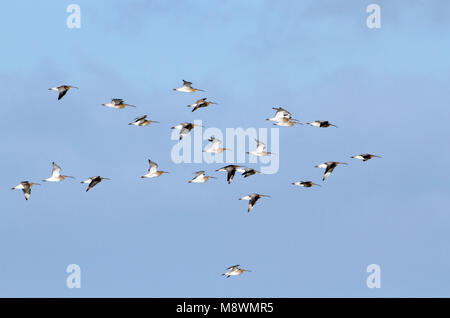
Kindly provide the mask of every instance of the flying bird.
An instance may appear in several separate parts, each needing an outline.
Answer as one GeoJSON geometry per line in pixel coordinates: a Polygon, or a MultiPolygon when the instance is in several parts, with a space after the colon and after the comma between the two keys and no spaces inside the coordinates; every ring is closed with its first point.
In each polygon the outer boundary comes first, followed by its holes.
{"type": "Polygon", "coordinates": [[[228,184],[230,184],[236,172],[236,169],[240,167],[241,166],[235,165],[230,165],[226,166],[216,170],[217,171],[226,171],[227,173],[227,180],[228,184]]]}
{"type": "Polygon", "coordinates": [[[332,126],[337,128],[337,126],[333,124],[328,121],[323,121],[317,120],[313,122],[307,122],[308,125],[321,128],[326,128],[332,126]]]}
{"type": "Polygon", "coordinates": [[[240,265],[234,265],[227,268],[227,272],[223,273],[222,276],[226,276],[228,278],[231,276],[237,276],[242,274],[245,272],[251,272],[250,270],[244,269],[239,268],[240,265]]]}
{"type": "Polygon", "coordinates": [[[203,127],[202,125],[198,125],[191,123],[187,122],[171,127],[171,129],[179,129],[180,131],[180,135],[179,140],[181,140],[195,127],[203,127]]]}
{"type": "Polygon", "coordinates": [[[359,159],[363,161],[364,162],[371,159],[375,157],[378,158],[383,158],[381,157],[376,155],[365,153],[366,154],[357,155],[350,157],[352,158],[359,159]]]}
{"type": "Polygon", "coordinates": [[[86,192],[87,192],[94,187],[103,180],[111,180],[111,179],[98,176],[93,176],[95,177],[91,177],[87,180],[80,182],[84,184],[89,184],[87,190],[86,188],[86,192]]]}
{"type": "Polygon", "coordinates": [[[314,166],[317,168],[324,168],[326,169],[324,174],[323,181],[330,175],[337,166],[342,164],[347,165],[347,163],[341,162],[339,162],[330,161],[314,166]]]}
{"type": "Polygon", "coordinates": [[[67,178],[71,178],[74,179],[74,177],[70,176],[62,175],[60,174],[61,170],[61,167],[59,166],[54,162],[52,162],[52,172],[50,177],[46,179],[42,180],[45,182],[58,182],[62,181],[67,178]]]}
{"type": "Polygon", "coordinates": [[[267,152],[266,149],[266,145],[262,142],[256,139],[254,140],[257,142],[257,146],[255,151],[247,152],[247,154],[251,154],[257,156],[266,156],[271,154],[271,152],[267,152]]]}
{"type": "Polygon", "coordinates": [[[142,126],[146,126],[152,123],[158,123],[160,122],[146,119],[147,117],[147,115],[143,115],[143,116],[138,117],[132,122],[127,125],[142,126]]]}
{"type": "Polygon", "coordinates": [[[183,80],[183,86],[179,88],[175,88],[173,89],[174,91],[183,92],[192,93],[198,91],[203,91],[205,90],[197,89],[192,87],[192,83],[188,81],[183,80]]]}
{"type": "Polygon", "coordinates": [[[309,188],[315,185],[316,186],[320,186],[318,187],[322,186],[311,181],[297,181],[292,183],[292,184],[296,186],[304,187],[309,188]]]}
{"type": "Polygon", "coordinates": [[[202,151],[204,152],[211,153],[221,153],[225,151],[230,149],[220,147],[222,142],[218,139],[213,136],[212,136],[207,140],[211,142],[210,146],[206,149],[202,151]]]}
{"type": "Polygon", "coordinates": [[[12,188],[12,190],[21,189],[23,192],[26,200],[28,200],[31,194],[31,187],[35,185],[39,185],[41,184],[37,183],[26,181],[22,181],[20,184],[12,188]]]}
{"type": "Polygon", "coordinates": [[[205,175],[205,171],[198,171],[196,172],[195,173],[195,177],[191,180],[187,182],[192,183],[203,183],[207,181],[211,178],[216,178],[214,177],[205,175]]]}
{"type": "Polygon", "coordinates": [[[128,106],[131,107],[136,107],[136,106],[129,104],[124,103],[123,99],[119,98],[113,98],[110,103],[101,104],[103,105],[103,106],[112,108],[117,109],[122,109],[128,106]]]}
{"type": "Polygon", "coordinates": [[[239,167],[241,168],[237,168],[236,170],[241,173],[244,178],[260,173],[260,172],[254,169],[246,167],[239,167]]]}
{"type": "Polygon", "coordinates": [[[149,166],[148,173],[145,175],[141,176],[141,178],[152,178],[161,176],[164,173],[169,173],[165,171],[158,171],[158,164],[149,159],[148,158],[149,166]]]}
{"type": "Polygon", "coordinates": [[[207,101],[207,98],[203,98],[196,101],[196,102],[192,104],[187,106],[188,107],[193,107],[192,112],[193,112],[198,109],[201,108],[207,107],[212,104],[217,104],[217,103],[209,101],[207,101]]]}
{"type": "Polygon", "coordinates": [[[239,198],[239,200],[249,200],[248,208],[248,212],[250,212],[251,211],[253,207],[260,198],[265,197],[271,197],[267,195],[258,194],[256,193],[252,193],[243,197],[239,198]]]}
{"type": "Polygon", "coordinates": [[[78,87],[67,85],[62,85],[57,87],[49,88],[49,90],[57,91],[59,92],[58,99],[59,100],[72,88],[77,88],[78,90],[78,87]]]}

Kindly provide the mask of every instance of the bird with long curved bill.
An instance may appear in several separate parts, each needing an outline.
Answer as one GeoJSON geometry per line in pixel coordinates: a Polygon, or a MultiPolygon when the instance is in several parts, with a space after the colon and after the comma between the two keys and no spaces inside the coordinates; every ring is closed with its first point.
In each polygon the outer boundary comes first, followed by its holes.
{"type": "Polygon", "coordinates": [[[95,176],[81,182],[83,184],[89,184],[87,190],[86,188],[86,192],[87,192],[94,187],[99,183],[104,180],[111,180],[111,179],[98,176],[95,176]]]}
{"type": "Polygon", "coordinates": [[[375,155],[371,154],[365,153],[364,154],[356,155],[351,157],[351,158],[358,159],[362,160],[364,162],[376,157],[377,158],[383,158],[380,156],[375,155]]]}
{"type": "Polygon", "coordinates": [[[347,165],[347,163],[341,162],[340,162],[329,161],[315,166],[317,168],[324,168],[325,170],[324,176],[322,181],[325,181],[327,178],[333,171],[338,165],[347,165]]]}
{"type": "Polygon", "coordinates": [[[239,268],[240,265],[235,265],[228,267],[226,272],[222,274],[222,276],[226,276],[226,278],[229,278],[231,276],[237,276],[242,274],[245,272],[251,272],[251,270],[239,268]]]}
{"type": "Polygon", "coordinates": [[[175,88],[172,90],[180,92],[193,93],[199,91],[205,92],[203,91],[205,90],[194,88],[192,86],[192,82],[187,81],[183,80],[183,84],[182,87],[178,88],[175,88]]]}
{"type": "Polygon", "coordinates": [[[136,108],[136,106],[134,105],[129,104],[125,103],[123,99],[119,98],[113,98],[112,97],[111,102],[102,104],[102,106],[103,106],[115,109],[122,109],[128,106],[128,107],[132,107],[136,108]]]}
{"type": "Polygon", "coordinates": [[[256,193],[252,193],[243,197],[239,198],[239,200],[247,200],[249,201],[248,208],[248,212],[250,212],[258,200],[263,197],[267,197],[270,198],[270,196],[256,193]]]}
{"type": "Polygon", "coordinates": [[[129,123],[128,125],[141,126],[146,126],[151,124],[152,123],[160,123],[157,121],[147,119],[147,115],[142,115],[142,116],[135,118],[134,121],[129,123]]]}
{"type": "Polygon", "coordinates": [[[171,127],[171,129],[179,129],[180,131],[179,136],[179,140],[181,140],[187,135],[188,135],[191,130],[195,127],[204,127],[201,125],[194,124],[192,123],[187,122],[171,127]]]}
{"type": "Polygon", "coordinates": [[[62,181],[67,178],[71,178],[74,179],[74,177],[72,176],[62,175],[60,174],[61,170],[61,167],[59,166],[54,162],[52,162],[52,172],[50,177],[46,179],[42,180],[45,182],[58,182],[62,181]]]}
{"type": "Polygon", "coordinates": [[[310,126],[322,128],[327,128],[331,126],[337,128],[337,126],[333,124],[328,121],[325,121],[317,120],[313,122],[307,122],[306,124],[310,125],[310,126]]]}
{"type": "Polygon", "coordinates": [[[192,183],[203,183],[207,181],[211,178],[216,178],[214,177],[205,175],[205,171],[199,171],[195,172],[195,177],[187,182],[192,183]]]}
{"type": "Polygon", "coordinates": [[[78,87],[74,86],[67,85],[63,85],[61,86],[50,88],[47,90],[51,90],[59,92],[58,99],[59,100],[66,95],[66,94],[71,88],[75,88],[78,89],[78,87]]]}
{"type": "Polygon", "coordinates": [[[227,172],[227,181],[229,185],[233,179],[235,174],[237,170],[240,166],[236,165],[230,165],[226,166],[216,170],[217,171],[222,171],[227,172]]]}
{"type": "Polygon", "coordinates": [[[200,108],[204,108],[207,107],[212,104],[217,104],[216,102],[208,101],[207,102],[207,98],[203,98],[196,101],[196,102],[187,106],[188,107],[193,107],[192,112],[193,112],[200,108]]]}
{"type": "Polygon", "coordinates": [[[28,200],[30,198],[31,192],[31,188],[35,185],[39,185],[41,184],[37,183],[26,181],[22,181],[20,184],[12,188],[12,190],[14,190],[19,189],[23,191],[26,200],[28,200]]]}
{"type": "Polygon", "coordinates": [[[149,165],[148,172],[148,173],[140,177],[143,178],[153,178],[158,177],[165,173],[169,173],[165,171],[158,171],[158,164],[149,159],[148,160],[149,165]]]}
{"type": "Polygon", "coordinates": [[[321,187],[322,186],[311,181],[295,181],[297,182],[292,182],[292,185],[303,187],[309,188],[313,186],[317,186],[321,187]]]}

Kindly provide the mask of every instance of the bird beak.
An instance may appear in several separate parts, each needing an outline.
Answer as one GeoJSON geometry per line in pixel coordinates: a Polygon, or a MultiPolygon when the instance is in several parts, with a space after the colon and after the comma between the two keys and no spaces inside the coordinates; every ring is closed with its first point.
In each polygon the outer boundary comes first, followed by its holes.
{"type": "Polygon", "coordinates": [[[151,123],[161,123],[158,121],[151,121],[151,123]]]}

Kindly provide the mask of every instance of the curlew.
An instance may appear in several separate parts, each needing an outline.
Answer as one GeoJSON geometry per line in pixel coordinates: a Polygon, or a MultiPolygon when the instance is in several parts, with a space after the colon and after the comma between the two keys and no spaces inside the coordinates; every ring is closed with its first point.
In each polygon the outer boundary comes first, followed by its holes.
{"type": "Polygon", "coordinates": [[[191,180],[187,181],[190,183],[203,183],[207,181],[211,178],[216,178],[214,177],[205,175],[205,171],[198,171],[196,172],[195,173],[195,177],[191,180]]]}
{"type": "Polygon", "coordinates": [[[180,131],[180,135],[179,140],[181,140],[195,127],[202,127],[204,126],[195,124],[187,122],[186,122],[175,126],[171,127],[171,129],[179,129],[180,131]]]}
{"type": "Polygon", "coordinates": [[[217,171],[226,171],[227,173],[227,180],[228,184],[230,184],[237,170],[235,170],[241,166],[235,165],[229,165],[227,166],[226,166],[216,170],[217,171]]]}
{"type": "Polygon", "coordinates": [[[113,98],[110,103],[101,104],[103,105],[103,106],[116,109],[122,109],[128,106],[131,107],[136,107],[135,105],[131,105],[131,104],[124,103],[123,99],[119,98],[113,98]]]}
{"type": "Polygon", "coordinates": [[[187,106],[188,107],[193,107],[192,112],[193,112],[198,109],[201,108],[207,107],[212,104],[217,104],[217,103],[209,101],[207,101],[207,98],[203,98],[196,101],[196,102],[192,104],[187,106]]]}
{"type": "Polygon", "coordinates": [[[141,176],[141,178],[153,178],[161,176],[164,173],[169,173],[165,171],[158,171],[158,164],[149,159],[148,160],[149,166],[148,173],[145,175],[141,176]]]}
{"type": "Polygon", "coordinates": [[[65,96],[68,91],[72,88],[77,88],[78,90],[78,87],[67,85],[64,85],[60,86],[47,89],[49,90],[57,91],[59,92],[58,99],[59,100],[64,96],[65,96]]]}
{"type": "Polygon", "coordinates": [[[352,158],[359,159],[363,161],[364,162],[371,159],[375,157],[378,158],[383,158],[381,157],[376,155],[365,153],[363,154],[357,155],[350,157],[352,158]]]}
{"type": "Polygon", "coordinates": [[[252,193],[243,197],[239,198],[239,200],[247,200],[249,201],[248,208],[248,212],[250,212],[258,200],[263,197],[269,197],[270,199],[270,196],[256,193],[252,193]]]}
{"type": "Polygon", "coordinates": [[[254,169],[246,167],[240,167],[242,168],[237,168],[236,170],[241,173],[244,178],[260,173],[260,172],[254,169]]]}
{"type": "Polygon", "coordinates": [[[31,187],[35,185],[39,185],[41,184],[37,183],[26,181],[22,181],[20,184],[12,188],[12,190],[21,189],[23,192],[26,200],[28,200],[31,194],[31,187]]]}
{"type": "Polygon", "coordinates": [[[197,91],[203,91],[205,90],[197,89],[192,87],[192,83],[188,81],[183,80],[183,86],[179,88],[175,88],[172,90],[180,92],[193,93],[197,91]]]}
{"type": "Polygon", "coordinates": [[[267,152],[266,149],[266,145],[262,142],[256,139],[254,140],[257,142],[257,146],[255,151],[247,152],[247,154],[251,154],[257,156],[266,156],[271,154],[271,152],[267,152]]]}
{"type": "Polygon", "coordinates": [[[127,125],[142,126],[146,126],[151,124],[152,123],[160,123],[157,121],[145,119],[147,118],[147,115],[143,115],[143,116],[138,117],[132,122],[127,125]]]}
{"type": "Polygon", "coordinates": [[[292,184],[296,186],[304,187],[309,188],[315,185],[316,186],[317,186],[321,187],[322,186],[311,181],[297,181],[292,183],[292,184]]]}
{"type": "Polygon", "coordinates": [[[223,273],[222,276],[226,276],[228,278],[231,276],[237,276],[242,274],[245,272],[251,272],[250,270],[244,269],[239,268],[240,265],[234,265],[227,268],[227,272],[223,273]]]}
{"type": "Polygon", "coordinates": [[[315,166],[317,168],[324,168],[326,169],[322,181],[326,181],[325,180],[333,171],[337,166],[342,164],[347,165],[347,163],[341,162],[340,162],[329,161],[315,166]]]}
{"type": "Polygon", "coordinates": [[[60,174],[61,170],[61,167],[59,166],[54,162],[52,162],[52,172],[50,177],[46,179],[42,180],[45,182],[58,182],[62,181],[67,178],[71,178],[74,179],[74,177],[60,174]]]}
{"type": "Polygon", "coordinates": [[[94,187],[99,183],[104,180],[111,180],[111,179],[98,176],[93,176],[95,177],[90,177],[90,178],[86,180],[81,182],[83,184],[89,184],[87,190],[86,188],[86,192],[87,192],[94,187]]]}
{"type": "Polygon", "coordinates": [[[328,121],[323,121],[317,120],[313,122],[307,122],[308,125],[321,128],[326,128],[332,126],[337,128],[337,126],[333,124],[328,121]]]}
{"type": "Polygon", "coordinates": [[[203,152],[212,153],[221,153],[225,151],[230,149],[220,147],[222,142],[218,139],[213,136],[212,136],[207,140],[210,141],[210,146],[207,148],[203,150],[203,152]]]}

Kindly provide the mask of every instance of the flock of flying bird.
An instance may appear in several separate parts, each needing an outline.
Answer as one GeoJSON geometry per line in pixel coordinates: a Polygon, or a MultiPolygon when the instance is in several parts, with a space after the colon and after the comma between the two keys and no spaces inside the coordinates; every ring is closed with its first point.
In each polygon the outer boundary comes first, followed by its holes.
{"type": "MultiPolygon", "coordinates": [[[[297,120],[293,118],[291,113],[282,107],[272,108],[276,111],[274,117],[265,119],[280,127],[290,127],[298,124],[304,125],[297,120]]],[[[227,172],[227,181],[229,185],[232,181],[236,172],[240,172],[244,178],[260,173],[260,172],[254,169],[237,165],[228,165],[215,171],[227,172]]],[[[59,182],[74,176],[62,175],[60,166],[53,162],[51,176],[43,181],[46,182],[59,182]]],[[[230,149],[221,147],[221,140],[211,136],[208,140],[210,143],[209,147],[202,151],[206,152],[218,154],[230,149]]],[[[314,167],[325,169],[324,175],[322,181],[326,180],[338,165],[348,165],[344,162],[328,161],[314,167]]],[[[193,129],[199,125],[188,122],[171,127],[179,130],[179,140],[182,140],[193,129]]],[[[149,165],[148,172],[140,178],[153,178],[158,177],[167,172],[158,170],[158,164],[149,159],[148,161],[149,165]]],[[[19,189],[23,191],[26,201],[30,198],[32,186],[41,184],[23,180],[20,184],[12,188],[12,190],[19,189]]],[[[249,201],[247,210],[249,213],[260,198],[271,196],[255,193],[251,193],[238,199],[249,201]]],[[[256,140],[257,145],[255,150],[247,152],[248,154],[261,157],[271,155],[266,146],[263,142],[256,140]]],[[[125,103],[123,99],[117,98],[113,98],[111,102],[102,104],[103,106],[116,109],[122,109],[126,107],[137,107],[133,105],[125,103]]],[[[111,180],[107,178],[99,176],[93,176],[80,183],[88,184],[86,192],[90,190],[104,180],[111,180]]],[[[227,277],[239,275],[250,270],[240,268],[238,264],[228,267],[226,272],[222,274],[227,277]]],[[[194,93],[203,90],[192,87],[192,83],[184,80],[182,87],[172,89],[177,92],[194,93]]],[[[160,122],[147,119],[147,114],[136,118],[129,125],[140,126],[144,126],[160,122]]],[[[188,106],[192,108],[192,112],[216,103],[203,98],[188,106]]],[[[194,178],[188,183],[203,183],[214,177],[205,175],[205,171],[196,171],[194,178]]],[[[70,89],[74,88],[79,89],[75,86],[64,85],[48,89],[59,93],[58,100],[62,99],[70,89]]],[[[305,123],[311,126],[321,128],[338,127],[328,121],[316,120],[317,121],[305,123]]],[[[365,162],[375,157],[382,158],[373,154],[365,153],[363,154],[351,156],[351,158],[358,159],[365,162]]],[[[320,185],[310,181],[297,181],[292,183],[293,185],[308,188],[320,185]]]]}

